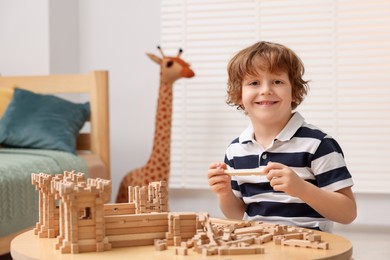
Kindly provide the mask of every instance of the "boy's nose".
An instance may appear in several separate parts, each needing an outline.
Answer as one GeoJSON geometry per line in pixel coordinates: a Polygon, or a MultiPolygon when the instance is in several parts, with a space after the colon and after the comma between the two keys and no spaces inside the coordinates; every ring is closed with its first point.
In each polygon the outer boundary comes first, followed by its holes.
{"type": "Polygon", "coordinates": [[[261,88],[260,91],[261,91],[261,95],[268,95],[272,94],[272,91],[269,83],[264,83],[261,88]]]}

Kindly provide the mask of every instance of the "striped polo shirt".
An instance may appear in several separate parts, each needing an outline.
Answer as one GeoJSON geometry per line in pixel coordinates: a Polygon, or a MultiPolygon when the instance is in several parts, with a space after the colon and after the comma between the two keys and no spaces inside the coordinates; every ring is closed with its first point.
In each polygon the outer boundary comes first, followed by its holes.
{"type": "MultiPolygon", "coordinates": [[[[320,188],[329,191],[336,191],[353,185],[352,178],[346,166],[343,153],[337,142],[331,137],[313,125],[307,124],[299,113],[295,112],[287,124],[274,140],[272,144],[265,149],[254,139],[254,131],[251,125],[237,138],[228,146],[225,156],[225,162],[229,169],[239,169],[264,168],[269,161],[281,163],[288,166],[302,178],[320,188]]],[[[232,188],[235,195],[243,200],[247,204],[243,220],[254,220],[317,229],[330,232],[332,228],[333,223],[321,215],[297,197],[293,197],[283,192],[275,192],[265,176],[233,176],[232,181],[232,188]]]]}

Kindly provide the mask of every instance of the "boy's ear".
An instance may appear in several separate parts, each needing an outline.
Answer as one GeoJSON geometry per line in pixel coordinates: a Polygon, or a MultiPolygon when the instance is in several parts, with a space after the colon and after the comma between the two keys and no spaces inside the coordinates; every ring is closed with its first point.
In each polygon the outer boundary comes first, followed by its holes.
{"type": "Polygon", "coordinates": [[[245,108],[242,102],[239,102],[238,105],[240,107],[244,110],[245,110],[245,108]]]}

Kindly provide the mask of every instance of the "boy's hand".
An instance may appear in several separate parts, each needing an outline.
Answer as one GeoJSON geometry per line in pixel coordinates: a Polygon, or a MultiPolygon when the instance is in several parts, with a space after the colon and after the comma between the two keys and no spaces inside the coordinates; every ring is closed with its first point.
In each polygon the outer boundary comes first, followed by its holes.
{"type": "Polygon", "coordinates": [[[219,163],[214,163],[210,164],[208,172],[208,184],[213,192],[220,196],[226,195],[232,193],[231,182],[231,177],[227,174],[224,173],[224,170],[228,169],[225,163],[217,162],[219,163]]]}
{"type": "Polygon", "coordinates": [[[290,195],[295,197],[299,197],[300,193],[304,190],[303,188],[306,182],[293,171],[292,169],[285,165],[280,163],[269,162],[263,170],[267,178],[270,182],[271,187],[276,191],[282,191],[290,195]]]}

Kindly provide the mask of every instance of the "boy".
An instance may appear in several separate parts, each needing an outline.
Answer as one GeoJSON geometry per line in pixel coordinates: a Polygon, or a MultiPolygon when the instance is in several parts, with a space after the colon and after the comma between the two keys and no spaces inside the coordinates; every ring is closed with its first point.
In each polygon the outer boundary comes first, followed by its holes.
{"type": "Polygon", "coordinates": [[[224,163],[211,163],[208,172],[208,183],[212,191],[217,195],[221,210],[227,218],[271,222],[327,231],[331,231],[333,221],[345,224],[350,223],[356,218],[356,203],[351,188],[353,181],[345,163],[342,151],[335,140],[314,126],[307,124],[299,113],[292,111],[303,101],[308,89],[307,81],[302,80],[304,67],[301,61],[293,51],[283,45],[267,42],[259,42],[238,52],[228,63],[228,94],[227,103],[245,111],[251,122],[250,126],[230,144],[226,151],[224,163]],[[248,169],[251,168],[260,168],[265,176],[230,176],[223,171],[227,169],[248,169]]]}

